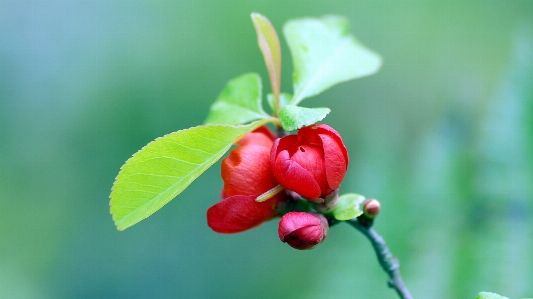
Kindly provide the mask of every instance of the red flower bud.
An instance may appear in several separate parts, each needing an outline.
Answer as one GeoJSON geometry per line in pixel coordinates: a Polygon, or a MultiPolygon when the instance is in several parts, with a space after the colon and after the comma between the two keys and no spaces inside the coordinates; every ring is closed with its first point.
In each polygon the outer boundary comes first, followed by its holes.
{"type": "Polygon", "coordinates": [[[364,204],[363,208],[363,212],[366,217],[370,219],[373,219],[379,214],[380,210],[380,204],[378,200],[374,199],[368,199],[364,204]]]}
{"type": "Polygon", "coordinates": [[[231,151],[228,157],[222,160],[222,168],[221,175],[224,181],[221,201],[208,209],[207,214],[208,225],[215,231],[221,233],[236,233],[250,229],[276,216],[275,206],[284,195],[280,193],[268,200],[260,203],[255,201],[258,196],[278,185],[272,173],[269,162],[270,151],[275,137],[266,127],[261,127],[253,132],[249,133],[237,143],[239,147],[231,151]]]}
{"type": "Polygon", "coordinates": [[[280,240],[287,243],[292,247],[296,249],[303,250],[310,249],[322,242],[326,238],[329,227],[327,220],[323,215],[315,213],[299,212],[289,212],[282,217],[279,224],[278,231],[280,240]]]}
{"type": "Polygon", "coordinates": [[[296,135],[289,135],[275,141],[271,152],[270,161],[275,177],[282,186],[297,193],[301,196],[311,200],[319,198],[324,198],[340,186],[346,172],[348,163],[348,154],[345,146],[338,132],[327,125],[321,124],[301,128],[296,135]]]}

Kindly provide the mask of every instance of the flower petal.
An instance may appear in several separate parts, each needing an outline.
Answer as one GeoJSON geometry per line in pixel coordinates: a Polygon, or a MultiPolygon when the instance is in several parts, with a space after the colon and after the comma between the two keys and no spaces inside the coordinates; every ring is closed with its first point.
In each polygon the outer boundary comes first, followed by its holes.
{"type": "Polygon", "coordinates": [[[315,127],[317,134],[325,135],[329,136],[336,141],[340,148],[343,154],[347,164],[349,163],[349,159],[348,154],[346,147],[343,142],[342,138],[338,132],[334,129],[328,125],[324,124],[319,124],[321,125],[316,125],[315,127]]]}
{"type": "Polygon", "coordinates": [[[327,221],[323,215],[304,212],[289,212],[281,218],[278,228],[278,234],[281,241],[288,243],[291,247],[302,250],[308,249],[312,248],[323,241],[327,234],[328,226],[327,221]]]}
{"type": "Polygon", "coordinates": [[[318,132],[320,132],[316,129],[319,129],[321,125],[310,125],[312,126],[303,127],[299,130],[297,134],[298,138],[298,143],[301,144],[309,144],[314,145],[320,147],[322,146],[320,138],[318,136],[318,132]]]}
{"type": "Polygon", "coordinates": [[[305,212],[289,212],[282,217],[279,224],[278,229],[278,234],[281,240],[284,241],[285,237],[295,231],[304,227],[311,226],[321,226],[320,219],[312,214],[305,212]]]}
{"type": "Polygon", "coordinates": [[[271,219],[276,216],[275,206],[281,198],[280,196],[275,197],[264,202],[259,203],[254,201],[257,196],[243,195],[234,195],[223,199],[219,202],[208,209],[207,214],[207,221],[210,228],[219,233],[226,233],[228,234],[241,232],[255,227],[266,221],[271,219]]]}
{"type": "Polygon", "coordinates": [[[275,138],[273,139],[272,135],[267,131],[263,130],[257,131],[263,127],[260,128],[246,135],[240,140],[237,143],[238,145],[243,146],[251,144],[264,146],[270,148],[272,145],[275,138]]]}
{"type": "Polygon", "coordinates": [[[318,184],[321,190],[321,196],[331,193],[333,189],[329,187],[329,186],[326,174],[327,173],[325,165],[323,149],[320,147],[315,146],[306,144],[304,146],[303,144],[298,146],[298,151],[297,149],[290,159],[294,162],[306,169],[313,177],[318,184]]]}
{"type": "Polygon", "coordinates": [[[262,126],[252,132],[255,133],[261,133],[267,136],[272,141],[276,140],[278,137],[266,126],[262,126]]]}
{"type": "Polygon", "coordinates": [[[275,177],[282,186],[297,193],[301,196],[310,199],[315,199],[320,197],[321,193],[320,187],[311,173],[297,163],[291,160],[289,156],[289,152],[287,150],[283,150],[277,154],[273,167],[273,172],[275,177]]]}
{"type": "Polygon", "coordinates": [[[224,196],[241,195],[253,195],[258,196],[274,187],[278,184],[274,177],[270,168],[269,158],[270,154],[270,148],[261,145],[247,144],[233,150],[227,158],[223,159],[221,167],[221,175],[224,181],[224,196]]]}
{"type": "Polygon", "coordinates": [[[346,172],[348,162],[345,158],[341,145],[330,135],[320,134],[320,137],[322,141],[324,153],[324,163],[327,180],[328,184],[331,189],[336,189],[341,184],[346,172]]]}

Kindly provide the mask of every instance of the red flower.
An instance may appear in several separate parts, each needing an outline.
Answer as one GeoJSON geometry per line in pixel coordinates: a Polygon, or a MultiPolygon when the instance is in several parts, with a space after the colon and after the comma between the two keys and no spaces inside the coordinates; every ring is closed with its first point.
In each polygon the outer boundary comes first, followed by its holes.
{"type": "Polygon", "coordinates": [[[326,238],[329,227],[327,220],[323,215],[315,213],[299,212],[289,212],[281,218],[278,229],[278,234],[281,241],[287,243],[293,248],[301,250],[310,249],[322,242],[326,238]]]}
{"type": "Polygon", "coordinates": [[[347,169],[348,161],[348,154],[345,146],[338,132],[327,125],[321,124],[301,128],[296,135],[289,135],[275,141],[271,152],[270,161],[273,171],[275,177],[282,186],[297,193],[301,196],[311,200],[319,198],[324,198],[338,188],[343,179],[347,169]]]}
{"type": "Polygon", "coordinates": [[[237,143],[239,147],[231,151],[228,157],[222,160],[222,169],[221,173],[224,183],[222,194],[222,200],[208,209],[207,214],[208,225],[215,231],[221,233],[235,233],[245,231],[277,216],[275,209],[276,204],[283,197],[281,193],[266,201],[259,203],[254,201],[258,196],[278,185],[272,173],[269,162],[270,150],[276,137],[267,127],[261,127],[253,132],[249,133],[237,143]]]}

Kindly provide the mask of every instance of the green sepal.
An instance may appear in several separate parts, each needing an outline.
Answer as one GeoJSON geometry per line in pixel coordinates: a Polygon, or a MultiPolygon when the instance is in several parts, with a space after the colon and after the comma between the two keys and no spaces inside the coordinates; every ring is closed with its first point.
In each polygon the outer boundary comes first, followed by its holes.
{"type": "Polygon", "coordinates": [[[332,213],[335,219],[341,221],[349,220],[359,216],[364,212],[362,206],[366,198],[361,195],[353,193],[347,193],[339,196],[337,203],[332,213]]]}
{"type": "Polygon", "coordinates": [[[282,126],[285,131],[291,131],[299,129],[304,126],[308,126],[324,119],[331,111],[329,108],[309,108],[301,107],[293,105],[286,105],[279,111],[279,116],[282,126]]]}

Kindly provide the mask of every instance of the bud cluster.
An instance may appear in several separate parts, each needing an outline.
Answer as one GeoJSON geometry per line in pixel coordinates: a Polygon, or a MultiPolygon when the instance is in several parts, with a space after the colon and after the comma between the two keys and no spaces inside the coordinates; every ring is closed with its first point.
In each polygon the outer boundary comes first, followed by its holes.
{"type": "Polygon", "coordinates": [[[279,222],[278,234],[282,241],[297,249],[310,249],[323,241],[328,231],[328,220],[318,212],[308,212],[283,211],[282,207],[295,200],[294,194],[312,203],[319,212],[329,211],[336,201],[338,189],[345,175],[348,164],[348,153],[339,133],[328,125],[320,124],[301,128],[297,134],[278,138],[266,127],[262,127],[248,134],[237,143],[238,147],[231,151],[228,157],[223,159],[221,173],[224,183],[221,201],[207,210],[208,225],[215,231],[221,233],[238,233],[255,227],[286,212],[279,222]],[[258,202],[256,198],[269,193],[267,200],[258,202]]]}

